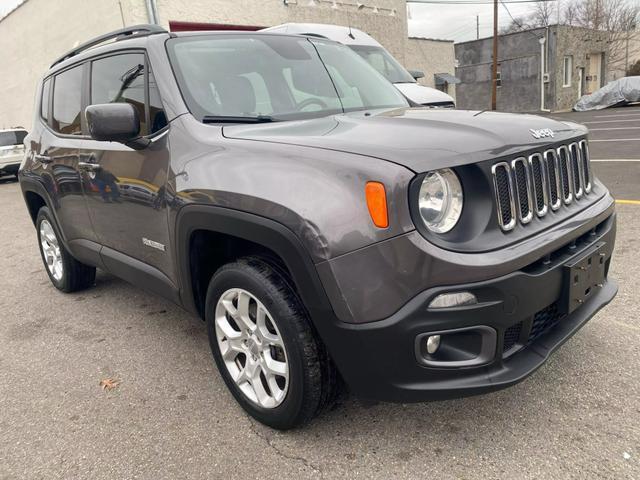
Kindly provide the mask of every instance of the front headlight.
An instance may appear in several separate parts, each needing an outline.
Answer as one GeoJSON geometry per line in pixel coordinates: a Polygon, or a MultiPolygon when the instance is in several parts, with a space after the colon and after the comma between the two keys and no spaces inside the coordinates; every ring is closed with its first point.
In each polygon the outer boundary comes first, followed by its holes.
{"type": "Polygon", "coordinates": [[[429,172],[424,178],[419,191],[418,204],[420,215],[426,227],[431,231],[437,233],[445,233],[451,230],[457,223],[461,215],[463,204],[463,194],[460,182],[456,174],[450,169],[443,169],[429,172]]]}

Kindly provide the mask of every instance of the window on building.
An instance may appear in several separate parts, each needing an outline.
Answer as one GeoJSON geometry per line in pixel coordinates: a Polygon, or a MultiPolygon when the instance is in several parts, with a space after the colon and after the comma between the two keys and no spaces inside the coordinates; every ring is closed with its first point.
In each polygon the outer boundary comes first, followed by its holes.
{"type": "Polygon", "coordinates": [[[53,106],[53,129],[59,133],[73,135],[81,135],[81,95],[83,70],[82,65],[72,68],[56,75],[54,83],[53,106]]]}
{"type": "Polygon", "coordinates": [[[572,83],[572,79],[573,61],[572,56],[564,56],[563,67],[563,87],[570,87],[572,83]]]}
{"type": "Polygon", "coordinates": [[[41,108],[40,112],[42,118],[47,124],[49,119],[49,101],[50,95],[51,79],[47,79],[43,84],[41,101],[41,108]]]}
{"type": "Polygon", "coordinates": [[[140,123],[140,135],[144,136],[159,130],[166,125],[166,118],[163,111],[156,83],[153,74],[149,70],[149,87],[148,91],[149,105],[148,110],[145,99],[145,73],[146,63],[144,53],[130,53],[129,54],[115,55],[93,61],[91,73],[91,104],[114,103],[129,103],[137,110],[140,123]]]}
{"type": "Polygon", "coordinates": [[[501,69],[501,65],[499,64],[497,65],[496,80],[496,87],[499,88],[502,86],[501,69]]]}

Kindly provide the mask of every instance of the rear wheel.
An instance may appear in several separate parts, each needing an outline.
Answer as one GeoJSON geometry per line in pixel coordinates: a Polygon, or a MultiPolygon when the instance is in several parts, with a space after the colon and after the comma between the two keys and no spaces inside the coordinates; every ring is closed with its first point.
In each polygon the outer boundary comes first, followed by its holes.
{"type": "Polygon", "coordinates": [[[87,288],[95,284],[96,269],[77,261],[66,249],[60,240],[60,234],[48,208],[43,206],[39,211],[36,222],[36,227],[38,235],[38,241],[42,259],[47,273],[54,286],[64,292],[69,293],[87,288]]]}
{"type": "Polygon", "coordinates": [[[325,349],[312,327],[307,314],[285,275],[261,258],[248,257],[222,267],[215,273],[208,288],[206,304],[206,319],[211,349],[222,377],[236,399],[245,410],[260,422],[277,429],[288,429],[308,422],[332,399],[337,377],[325,349]]]}

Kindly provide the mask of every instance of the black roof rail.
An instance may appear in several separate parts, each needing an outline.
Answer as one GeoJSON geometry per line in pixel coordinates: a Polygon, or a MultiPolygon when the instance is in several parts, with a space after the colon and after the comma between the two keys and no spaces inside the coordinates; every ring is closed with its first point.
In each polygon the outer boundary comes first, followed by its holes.
{"type": "Polygon", "coordinates": [[[52,63],[50,68],[90,48],[110,40],[115,40],[116,41],[135,37],[146,36],[158,33],[168,33],[165,29],[157,25],[151,24],[142,24],[138,25],[122,28],[100,36],[88,41],[69,51],[52,63]]]}

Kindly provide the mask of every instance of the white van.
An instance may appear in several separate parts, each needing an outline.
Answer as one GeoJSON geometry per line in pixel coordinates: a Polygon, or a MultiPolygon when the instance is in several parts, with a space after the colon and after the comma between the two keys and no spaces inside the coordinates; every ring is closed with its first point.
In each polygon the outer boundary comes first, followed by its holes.
{"type": "Polygon", "coordinates": [[[306,23],[288,23],[264,29],[264,31],[312,36],[324,38],[339,42],[351,48],[392,83],[410,100],[420,105],[435,108],[455,108],[454,99],[449,95],[439,90],[418,84],[416,79],[425,76],[422,72],[415,71],[411,72],[404,68],[382,45],[369,35],[355,28],[335,25],[306,23]]]}

